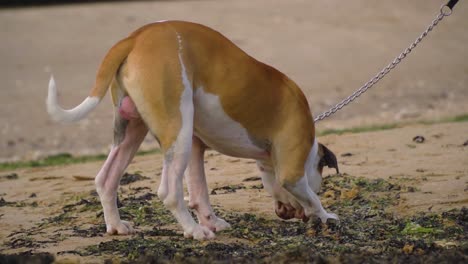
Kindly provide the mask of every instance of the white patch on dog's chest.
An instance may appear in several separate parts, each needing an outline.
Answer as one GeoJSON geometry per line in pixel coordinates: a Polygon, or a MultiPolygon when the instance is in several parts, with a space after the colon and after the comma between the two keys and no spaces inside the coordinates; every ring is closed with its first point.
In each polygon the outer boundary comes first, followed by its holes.
{"type": "Polygon", "coordinates": [[[266,151],[253,144],[248,132],[241,124],[233,120],[227,115],[222,107],[218,96],[213,94],[207,93],[201,87],[196,90],[194,97],[194,133],[207,145],[211,148],[227,155],[245,158],[263,159],[269,155],[266,151]]]}

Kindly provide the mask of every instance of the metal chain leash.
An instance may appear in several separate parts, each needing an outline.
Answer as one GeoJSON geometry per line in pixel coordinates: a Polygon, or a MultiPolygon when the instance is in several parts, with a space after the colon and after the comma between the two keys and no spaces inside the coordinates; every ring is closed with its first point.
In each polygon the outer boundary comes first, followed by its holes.
{"type": "Polygon", "coordinates": [[[389,64],[384,68],[380,72],[367,82],[361,87],[352,94],[330,109],[328,111],[324,112],[315,118],[314,121],[316,123],[326,118],[340,110],[345,106],[352,102],[361,95],[382,79],[404,59],[434,28],[443,18],[452,14],[454,4],[449,4],[452,2],[458,2],[456,1],[451,1],[447,4],[442,6],[439,13],[426,30],[405,50],[389,64]]]}

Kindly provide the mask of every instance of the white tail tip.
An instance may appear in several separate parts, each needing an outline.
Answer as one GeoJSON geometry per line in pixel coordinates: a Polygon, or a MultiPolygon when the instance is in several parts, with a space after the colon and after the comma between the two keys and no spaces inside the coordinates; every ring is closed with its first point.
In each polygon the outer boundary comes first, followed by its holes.
{"type": "Polygon", "coordinates": [[[55,80],[52,74],[49,81],[48,94],[46,102],[48,112],[51,117],[54,121],[61,122],[66,122],[68,123],[77,121],[83,118],[92,110],[99,104],[100,98],[96,97],[88,97],[79,105],[72,109],[68,110],[64,109],[59,106],[58,101],[57,90],[55,80]]]}

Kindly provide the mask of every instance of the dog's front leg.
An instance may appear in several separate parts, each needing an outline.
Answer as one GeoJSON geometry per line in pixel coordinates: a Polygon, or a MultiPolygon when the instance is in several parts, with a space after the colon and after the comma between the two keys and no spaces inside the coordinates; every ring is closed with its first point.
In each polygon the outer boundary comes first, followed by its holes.
{"type": "Polygon", "coordinates": [[[189,207],[194,210],[201,225],[206,227],[213,231],[220,231],[231,227],[230,225],[222,219],[217,217],[213,211],[210,203],[206,178],[204,168],[204,157],[205,147],[203,142],[198,137],[194,136],[193,138],[192,149],[190,160],[188,167],[188,172],[186,172],[185,177],[187,184],[189,195],[189,207]]]}
{"type": "Polygon", "coordinates": [[[293,183],[284,183],[282,184],[285,189],[294,196],[294,197],[301,205],[304,209],[304,215],[305,219],[315,216],[319,217],[324,224],[329,219],[333,221],[338,221],[339,219],[337,215],[332,213],[327,213],[323,207],[319,198],[317,194],[312,191],[308,184],[307,179],[304,175],[297,182],[293,183]]]}
{"type": "Polygon", "coordinates": [[[308,220],[303,214],[303,209],[301,205],[297,202],[293,196],[284,189],[276,179],[273,166],[270,162],[262,161],[257,161],[257,167],[259,168],[262,181],[264,187],[267,192],[272,196],[274,200],[275,212],[277,216],[283,219],[288,220],[294,218],[300,219],[304,221],[308,220]]]}

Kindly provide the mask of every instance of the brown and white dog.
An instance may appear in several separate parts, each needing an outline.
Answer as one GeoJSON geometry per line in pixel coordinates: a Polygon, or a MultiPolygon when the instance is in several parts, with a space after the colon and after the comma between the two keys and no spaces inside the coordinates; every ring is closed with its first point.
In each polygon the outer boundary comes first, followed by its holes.
{"type": "Polygon", "coordinates": [[[325,211],[316,193],[320,190],[322,169],[325,165],[338,170],[335,154],[316,141],[314,122],[305,96],[295,83],[279,71],[252,58],[221,34],[207,27],[197,24],[179,21],[169,21],[146,25],[112,47],[100,65],[94,87],[87,98],[78,106],[70,110],[64,110],[58,105],[56,86],[52,77],[49,83],[47,108],[50,115],[55,121],[70,122],[80,120],[96,107],[110,86],[115,110],[114,142],[107,159],[94,180],[102,204],[108,234],[129,234],[134,232],[130,224],[120,219],[116,201],[120,178],[149,130],[159,142],[164,154],[164,163],[158,195],[183,228],[184,236],[199,239],[214,238],[214,232],[229,228],[229,224],[215,215],[210,204],[204,169],[204,150],[210,148],[227,155],[256,160],[265,188],[275,199],[275,209],[278,216],[284,219],[297,218],[308,221],[310,216],[317,216],[325,223],[327,219],[338,220],[336,215],[325,211]],[[186,179],[189,195],[189,207],[195,211],[199,224],[194,221],[183,199],[183,178],[187,167],[186,179]]]}

